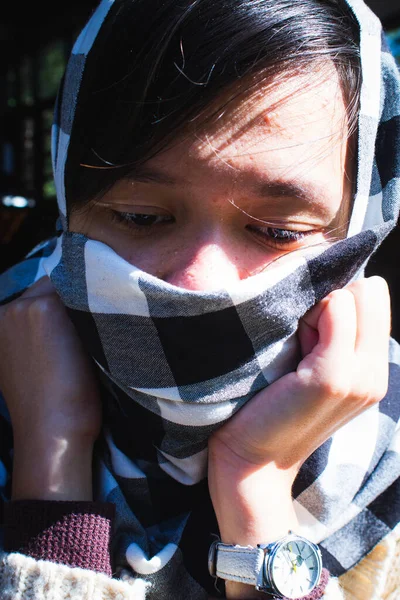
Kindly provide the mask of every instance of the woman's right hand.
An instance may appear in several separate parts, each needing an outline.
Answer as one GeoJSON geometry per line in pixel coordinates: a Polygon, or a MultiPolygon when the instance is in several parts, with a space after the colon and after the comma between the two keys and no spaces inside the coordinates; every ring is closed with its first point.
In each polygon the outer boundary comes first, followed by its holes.
{"type": "Polygon", "coordinates": [[[48,278],[43,277],[22,294],[19,298],[0,308],[0,389],[6,401],[12,422],[14,438],[13,499],[91,500],[91,474],[93,445],[101,429],[101,407],[96,380],[90,360],[86,354],[62,303],[48,278]]]}

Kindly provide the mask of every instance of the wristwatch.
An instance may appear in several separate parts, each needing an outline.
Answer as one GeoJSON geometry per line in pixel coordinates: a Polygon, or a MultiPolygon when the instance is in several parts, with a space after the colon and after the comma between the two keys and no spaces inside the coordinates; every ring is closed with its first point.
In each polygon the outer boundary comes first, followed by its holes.
{"type": "Polygon", "coordinates": [[[257,547],[230,545],[215,541],[210,547],[208,564],[210,574],[215,577],[237,582],[253,585],[259,591],[267,593],[277,598],[299,599],[311,593],[319,583],[322,570],[322,558],[318,546],[306,539],[289,531],[288,535],[270,544],[258,544],[257,547]]]}

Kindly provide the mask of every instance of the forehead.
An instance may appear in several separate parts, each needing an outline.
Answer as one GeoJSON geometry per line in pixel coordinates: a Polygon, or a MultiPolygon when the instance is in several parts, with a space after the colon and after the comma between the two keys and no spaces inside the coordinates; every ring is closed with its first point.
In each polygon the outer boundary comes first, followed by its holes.
{"type": "Polygon", "coordinates": [[[165,151],[149,162],[166,166],[173,171],[194,166],[199,170],[206,166],[223,171],[230,168],[230,176],[240,176],[248,171],[267,170],[275,177],[285,177],[285,172],[290,169],[292,178],[306,169],[333,154],[340,158],[346,147],[347,137],[346,109],[336,69],[328,62],[307,73],[284,75],[269,82],[249,83],[249,89],[231,100],[232,90],[221,96],[215,104],[209,107],[202,127],[189,125],[183,135],[165,151]]]}

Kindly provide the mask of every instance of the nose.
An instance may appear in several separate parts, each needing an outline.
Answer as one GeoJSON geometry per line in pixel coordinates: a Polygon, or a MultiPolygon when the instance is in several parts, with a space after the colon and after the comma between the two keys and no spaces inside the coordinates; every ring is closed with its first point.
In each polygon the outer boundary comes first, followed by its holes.
{"type": "Polygon", "coordinates": [[[189,252],[185,252],[178,257],[176,263],[163,278],[169,283],[181,288],[194,291],[213,291],[231,286],[244,277],[236,263],[236,257],[229,254],[222,246],[215,243],[209,243],[189,252]]]}

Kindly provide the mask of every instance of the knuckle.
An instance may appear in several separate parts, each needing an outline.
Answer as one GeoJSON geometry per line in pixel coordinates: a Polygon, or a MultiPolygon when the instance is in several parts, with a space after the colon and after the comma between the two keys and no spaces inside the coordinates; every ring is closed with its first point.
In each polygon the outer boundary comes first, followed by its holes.
{"type": "Polygon", "coordinates": [[[386,280],[382,277],[378,275],[374,275],[365,279],[366,284],[370,287],[375,287],[373,288],[378,289],[384,294],[390,295],[389,294],[389,287],[386,280]]]}
{"type": "Polygon", "coordinates": [[[2,307],[1,318],[2,322],[6,324],[11,321],[12,321],[16,318],[19,319],[25,309],[23,301],[18,299],[2,307]]]}
{"type": "Polygon", "coordinates": [[[388,284],[385,279],[379,276],[372,276],[366,280],[366,294],[371,300],[375,300],[379,304],[380,310],[390,310],[390,290],[388,284]]]}
{"type": "Polygon", "coordinates": [[[330,398],[333,400],[341,400],[349,395],[350,386],[348,381],[346,377],[344,376],[341,377],[337,375],[338,376],[327,378],[319,382],[319,390],[320,394],[324,397],[330,398]]]}
{"type": "Polygon", "coordinates": [[[383,277],[374,274],[373,276],[357,280],[347,286],[347,289],[352,292],[355,296],[369,300],[377,300],[381,301],[385,299],[390,300],[390,294],[389,287],[386,281],[383,277]]]}
{"type": "Polygon", "coordinates": [[[388,391],[388,383],[387,381],[383,381],[379,384],[379,383],[375,384],[375,387],[371,390],[370,397],[370,402],[373,403],[380,402],[386,395],[388,391]]]}
{"type": "Polygon", "coordinates": [[[351,290],[350,290],[348,286],[347,288],[343,288],[332,291],[327,297],[331,303],[331,301],[344,302],[353,301],[353,295],[351,290]]]}
{"type": "Polygon", "coordinates": [[[388,383],[387,379],[381,378],[372,382],[359,385],[357,389],[353,390],[352,397],[356,403],[360,403],[364,406],[367,407],[371,406],[381,401],[385,396],[388,390],[388,383]]]}
{"type": "Polygon", "coordinates": [[[36,314],[41,315],[46,315],[54,308],[55,304],[55,297],[49,295],[33,298],[29,304],[29,311],[36,314]]]}
{"type": "Polygon", "coordinates": [[[48,315],[57,305],[58,301],[55,295],[47,295],[45,296],[41,296],[14,300],[14,301],[2,307],[0,313],[0,318],[3,324],[20,323],[30,319],[36,320],[48,315]]]}
{"type": "Polygon", "coordinates": [[[359,405],[363,407],[367,407],[375,404],[377,400],[376,400],[374,391],[370,386],[369,388],[365,386],[361,386],[357,389],[353,390],[352,394],[351,394],[350,398],[353,404],[359,405]]]}

